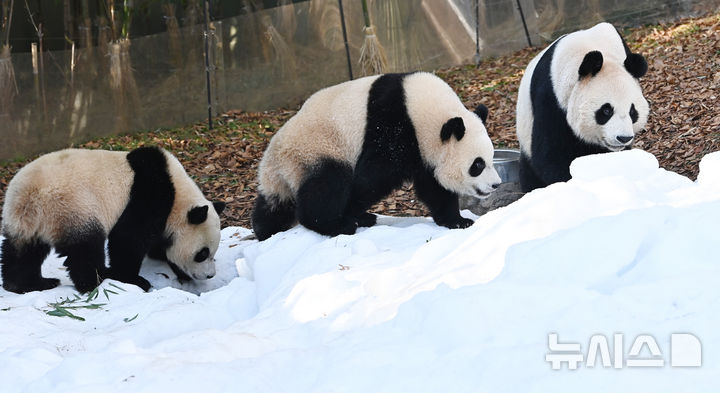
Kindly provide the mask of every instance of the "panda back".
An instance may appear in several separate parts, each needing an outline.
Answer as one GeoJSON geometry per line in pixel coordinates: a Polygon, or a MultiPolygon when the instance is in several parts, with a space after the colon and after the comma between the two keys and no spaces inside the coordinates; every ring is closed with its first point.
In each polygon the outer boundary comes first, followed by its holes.
{"type": "Polygon", "coordinates": [[[91,221],[98,222],[107,233],[117,220],[127,203],[133,180],[133,172],[126,159],[127,153],[95,150],[67,149],[42,156],[21,169],[11,181],[8,187],[3,208],[3,232],[27,239],[37,236],[46,241],[53,243],[67,235],[68,228],[79,228],[91,221]]]}
{"type": "Polygon", "coordinates": [[[259,169],[260,191],[266,194],[279,194],[284,197],[289,197],[291,193],[299,187],[306,168],[311,167],[322,158],[329,158],[345,162],[354,167],[361,152],[365,134],[368,98],[371,86],[378,76],[372,76],[346,82],[320,90],[309,97],[298,112],[284,124],[272,139],[264,154],[259,169]]]}

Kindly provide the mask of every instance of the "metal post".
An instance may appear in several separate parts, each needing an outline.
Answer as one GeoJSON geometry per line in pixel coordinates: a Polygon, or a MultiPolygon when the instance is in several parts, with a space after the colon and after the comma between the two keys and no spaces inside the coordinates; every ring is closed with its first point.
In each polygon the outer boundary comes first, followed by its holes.
{"type": "Polygon", "coordinates": [[[342,0],[338,0],[339,4],[339,8],[341,20],[342,30],[347,59],[349,76],[349,80],[353,80],[352,66],[351,61],[347,36],[342,0]]]}
{"type": "Polygon", "coordinates": [[[516,0],[517,5],[521,18],[528,44],[531,48],[533,46],[530,37],[523,11],[520,2],[520,0],[516,0]]]}
{"type": "Polygon", "coordinates": [[[475,0],[476,28],[476,52],[475,57],[474,59],[477,66],[479,66],[480,62],[480,58],[479,37],[479,0],[475,0]]]}
{"type": "Polygon", "coordinates": [[[204,10],[205,28],[204,35],[205,67],[206,75],[207,95],[208,117],[208,122],[209,130],[213,130],[212,117],[212,109],[211,86],[210,70],[209,53],[209,34],[210,36],[209,25],[210,5],[209,0],[205,0],[203,10],[204,10]]]}

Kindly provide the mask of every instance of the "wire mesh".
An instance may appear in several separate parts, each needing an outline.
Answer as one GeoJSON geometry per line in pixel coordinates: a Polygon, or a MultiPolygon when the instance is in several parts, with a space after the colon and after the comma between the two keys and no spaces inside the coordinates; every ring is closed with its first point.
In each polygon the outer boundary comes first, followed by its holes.
{"type": "MultiPolygon", "coordinates": [[[[13,159],[59,148],[100,136],[172,126],[204,119],[207,113],[206,69],[210,70],[211,102],[214,113],[230,109],[254,111],[297,106],[315,90],[348,80],[348,62],[358,76],[364,24],[360,1],[343,1],[350,61],[345,48],[338,0],[316,0],[301,2],[282,0],[278,6],[212,22],[209,31],[209,67],[205,66],[203,24],[179,27],[176,21],[168,24],[168,32],[133,39],[127,43],[61,51],[13,53],[1,61],[12,62],[14,94],[0,107],[0,159],[13,159]]],[[[719,11],[720,0],[369,0],[369,10],[379,44],[383,46],[387,57],[387,72],[426,70],[474,62],[477,45],[480,56],[494,56],[527,46],[527,38],[520,14],[522,9],[530,39],[535,45],[544,44],[562,34],[607,20],[619,26],[644,24],[694,14],[719,11]]]]}

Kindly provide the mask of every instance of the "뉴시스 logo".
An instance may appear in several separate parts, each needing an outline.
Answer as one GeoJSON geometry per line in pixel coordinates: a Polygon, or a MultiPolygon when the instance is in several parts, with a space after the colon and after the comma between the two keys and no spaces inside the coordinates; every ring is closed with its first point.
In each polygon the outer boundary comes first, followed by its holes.
{"type": "MultiPolygon", "coordinates": [[[[546,354],[545,360],[550,363],[553,370],[560,370],[565,363],[569,370],[576,370],[579,364],[584,363],[586,368],[593,368],[597,366],[605,368],[612,367],[618,369],[626,367],[666,367],[666,357],[655,339],[652,335],[642,334],[634,338],[626,358],[624,351],[624,345],[625,339],[623,333],[615,333],[612,337],[612,357],[610,349],[610,343],[605,335],[599,334],[591,336],[586,352],[582,353],[581,343],[559,343],[558,333],[549,333],[548,338],[548,345],[550,352],[546,354]],[[649,356],[643,355],[643,349],[649,352],[649,356]]],[[[694,335],[689,333],[672,333],[669,340],[669,347],[665,348],[670,355],[669,359],[670,367],[700,367],[702,363],[702,348],[700,340],[694,335]]]]}

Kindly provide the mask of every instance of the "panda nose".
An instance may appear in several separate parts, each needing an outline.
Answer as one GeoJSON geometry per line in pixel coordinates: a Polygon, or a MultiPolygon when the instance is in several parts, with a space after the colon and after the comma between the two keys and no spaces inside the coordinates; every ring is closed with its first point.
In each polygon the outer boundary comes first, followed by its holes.
{"type": "Polygon", "coordinates": [[[214,274],[210,274],[205,277],[208,279],[210,279],[214,277],[214,274]]]}
{"type": "Polygon", "coordinates": [[[617,136],[616,139],[623,144],[626,144],[633,140],[633,136],[617,136]]]}
{"type": "Polygon", "coordinates": [[[500,183],[495,183],[490,186],[494,189],[497,189],[500,185],[500,183]]]}

